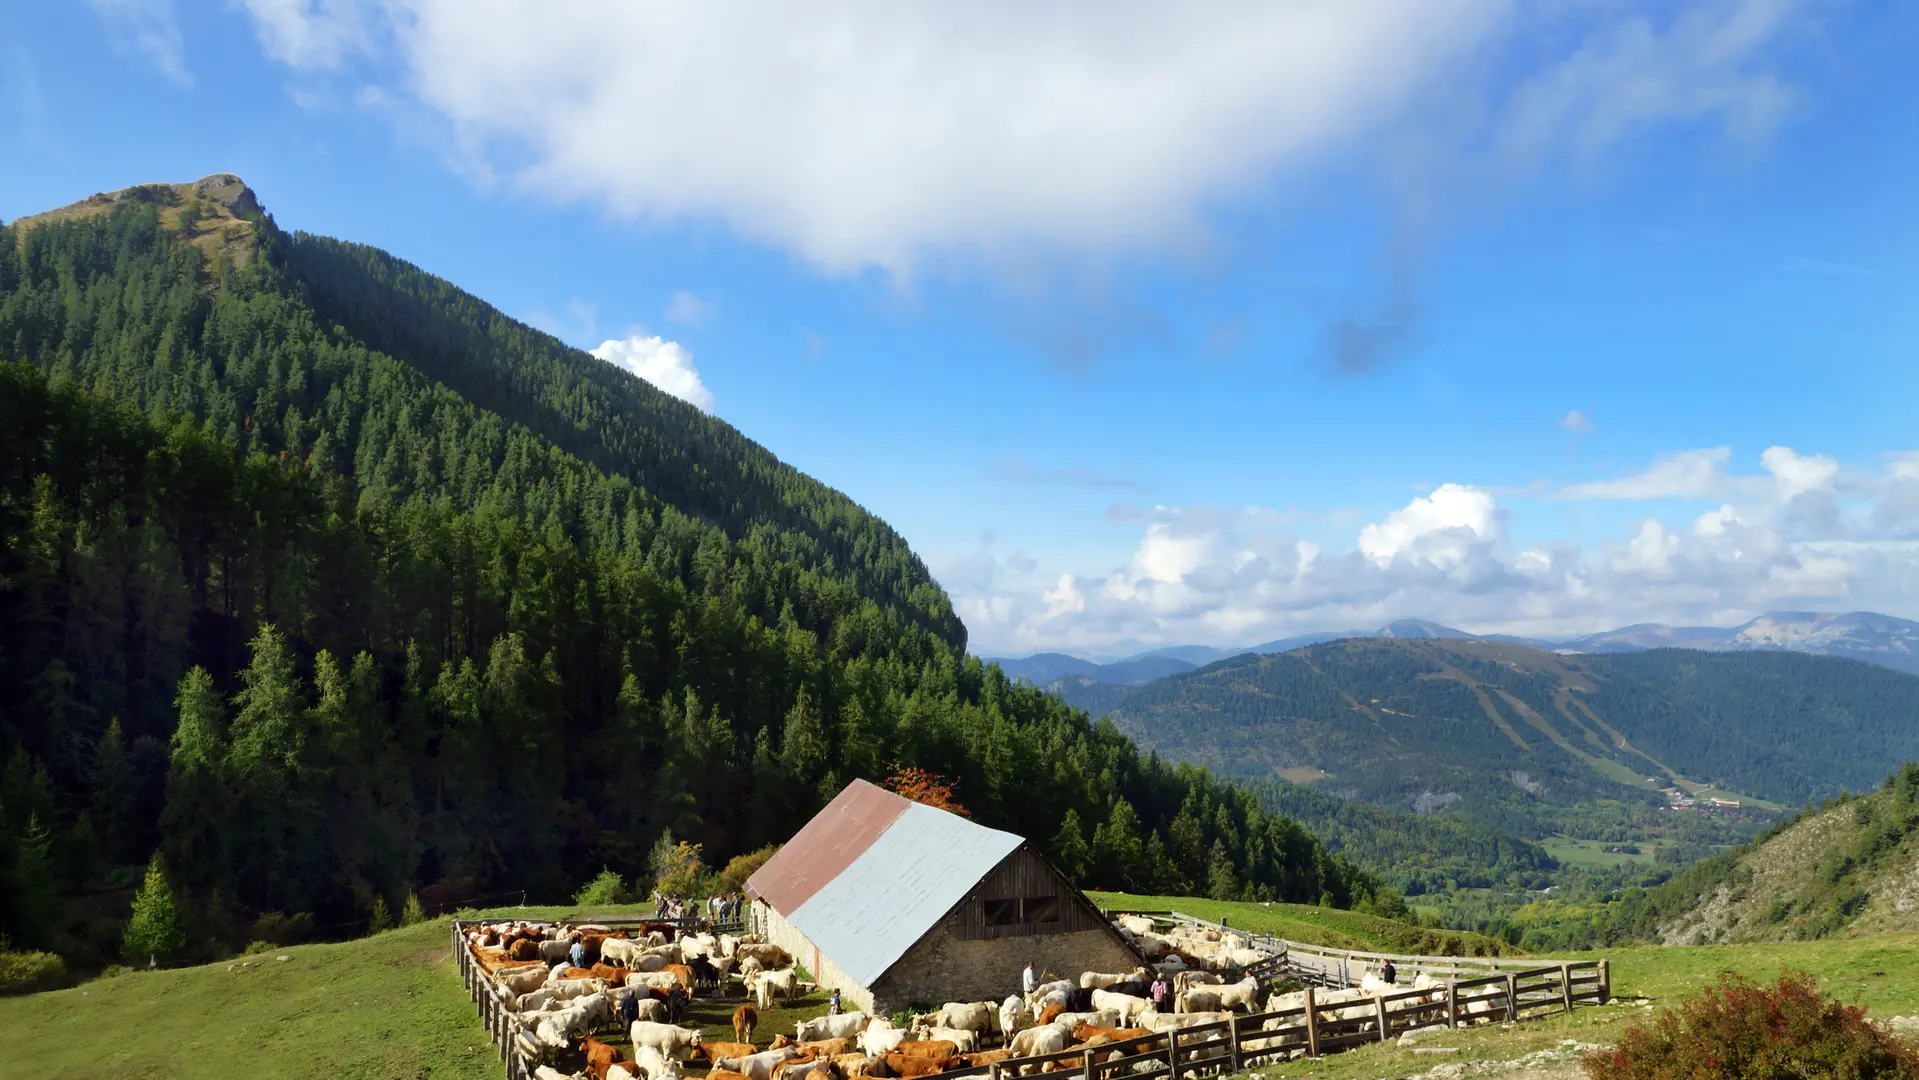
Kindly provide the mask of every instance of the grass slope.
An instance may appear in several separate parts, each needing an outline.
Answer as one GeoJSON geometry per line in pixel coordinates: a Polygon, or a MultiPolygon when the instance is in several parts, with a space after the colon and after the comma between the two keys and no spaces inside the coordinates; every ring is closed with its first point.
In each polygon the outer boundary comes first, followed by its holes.
{"type": "Polygon", "coordinates": [[[1392,919],[1362,913],[1297,904],[1228,902],[1201,898],[1097,892],[1087,894],[1104,910],[1170,910],[1216,922],[1224,915],[1229,926],[1261,932],[1304,943],[1342,949],[1422,955],[1508,955],[1515,951],[1503,942],[1474,933],[1423,928],[1392,919]]]}
{"type": "Polygon", "coordinates": [[[71,989],[0,1000],[0,1030],[8,1033],[0,1075],[65,1080],[111,1075],[125,1080],[244,1076],[254,1080],[325,1077],[329,1080],[474,1080],[499,1076],[501,1066],[450,959],[447,920],[435,921],[350,942],[297,946],[232,962],[98,979],[71,989]]]}

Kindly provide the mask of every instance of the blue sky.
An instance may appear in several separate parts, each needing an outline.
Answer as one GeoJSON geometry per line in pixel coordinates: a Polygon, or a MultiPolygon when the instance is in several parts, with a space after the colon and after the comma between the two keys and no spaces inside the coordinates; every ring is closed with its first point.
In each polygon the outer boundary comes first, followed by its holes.
{"type": "Polygon", "coordinates": [[[1280,2],[1258,5],[545,4],[526,0],[250,0],[227,4],[98,0],[0,11],[0,219],[134,183],[238,172],[282,225],[376,244],[412,261],[703,406],[899,527],[953,594],[980,652],[1115,655],[1167,643],[1239,644],[1415,614],[1486,632],[1575,633],[1643,620],[1732,623],[1768,609],[1877,610],[1919,618],[1919,435],[1915,435],[1919,156],[1919,8],[1828,0],[1280,2]]]}

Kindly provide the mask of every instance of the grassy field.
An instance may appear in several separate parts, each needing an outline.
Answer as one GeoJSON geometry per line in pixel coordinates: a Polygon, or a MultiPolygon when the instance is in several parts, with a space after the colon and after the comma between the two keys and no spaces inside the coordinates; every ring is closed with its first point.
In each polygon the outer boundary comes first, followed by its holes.
{"type": "MultiPolygon", "coordinates": [[[[96,980],[73,989],[0,1000],[0,1028],[8,1037],[0,1059],[0,1077],[62,1080],[110,1075],[127,1080],[240,1076],[324,1080],[479,1080],[498,1077],[501,1067],[452,966],[446,921],[437,921],[350,942],[300,946],[228,963],[96,980]]],[[[1811,971],[1833,992],[1882,1016],[1919,1013],[1919,933],[1798,943],[1611,950],[1614,989],[1627,1003],[1502,1030],[1495,1028],[1429,1036],[1422,1045],[1459,1047],[1462,1058],[1417,1057],[1397,1046],[1371,1047],[1318,1060],[1260,1068],[1268,1080],[1306,1075],[1333,1080],[1424,1072],[1442,1061],[1513,1058],[1572,1039],[1605,1044],[1650,1013],[1636,998],[1667,1005],[1709,984],[1724,969],[1765,979],[1790,966],[1811,971]]],[[[1396,949],[1417,929],[1362,915],[1290,905],[1225,904],[1201,899],[1097,894],[1105,907],[1167,908],[1327,944],[1396,949]]],[[[823,1011],[824,997],[816,994],[763,1016],[757,1036],[760,1043],[823,1011]]],[[[734,999],[696,1001],[690,1019],[716,1038],[729,1038],[734,999]]],[[[497,912],[501,917],[572,918],[638,916],[637,909],[514,908],[497,912]]]]}
{"type": "Polygon", "coordinates": [[[1217,921],[1224,915],[1228,924],[1305,943],[1345,949],[1427,955],[1481,955],[1513,953],[1512,947],[1481,935],[1461,931],[1431,930],[1372,915],[1296,904],[1224,902],[1201,898],[1094,892],[1088,894],[1100,907],[1110,910],[1176,910],[1196,918],[1217,921]]]}
{"type": "Polygon", "coordinates": [[[1610,867],[1634,863],[1650,864],[1655,859],[1656,843],[1649,841],[1641,841],[1622,846],[1637,846],[1642,854],[1624,854],[1609,852],[1606,848],[1623,845],[1612,842],[1578,839],[1561,835],[1555,835],[1540,841],[1541,846],[1556,860],[1565,865],[1610,867]]]}

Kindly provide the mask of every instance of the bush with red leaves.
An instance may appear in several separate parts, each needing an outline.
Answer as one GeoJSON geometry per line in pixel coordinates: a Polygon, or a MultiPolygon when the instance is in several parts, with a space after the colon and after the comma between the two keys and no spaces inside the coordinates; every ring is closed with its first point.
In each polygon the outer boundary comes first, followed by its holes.
{"type": "Polygon", "coordinates": [[[1814,976],[1786,970],[1776,984],[1765,988],[1733,973],[1722,973],[1718,985],[1683,1003],[1678,1011],[1664,1010],[1651,1025],[1630,1027],[1617,1047],[1592,1052],[1585,1058],[1586,1073],[1595,1080],[1769,1080],[1791,1078],[1919,1080],[1919,1051],[1867,1019],[1863,1008],[1847,1005],[1819,991],[1814,976]]]}

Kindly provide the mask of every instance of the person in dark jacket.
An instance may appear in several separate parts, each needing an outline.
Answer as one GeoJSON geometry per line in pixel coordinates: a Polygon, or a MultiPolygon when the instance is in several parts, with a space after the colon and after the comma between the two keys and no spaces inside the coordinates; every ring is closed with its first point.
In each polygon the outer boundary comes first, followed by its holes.
{"type": "Polygon", "coordinates": [[[1381,971],[1381,978],[1384,983],[1391,985],[1396,984],[1396,969],[1390,959],[1384,961],[1381,971]]]}

